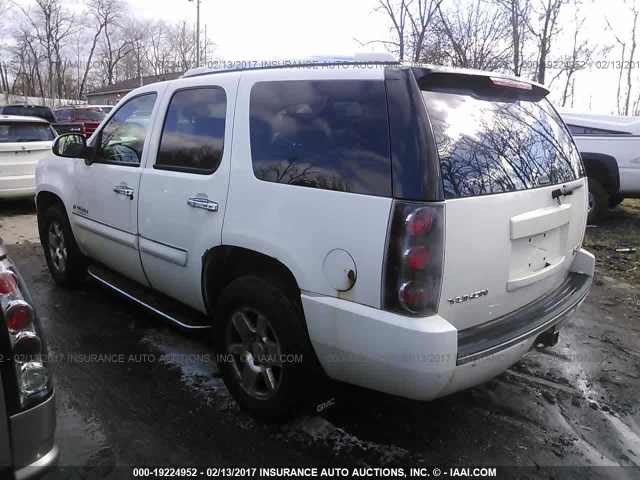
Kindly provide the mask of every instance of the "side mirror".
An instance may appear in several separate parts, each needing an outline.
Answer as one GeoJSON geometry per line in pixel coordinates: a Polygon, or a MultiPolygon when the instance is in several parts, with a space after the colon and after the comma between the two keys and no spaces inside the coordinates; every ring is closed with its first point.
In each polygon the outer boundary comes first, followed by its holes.
{"type": "Polygon", "coordinates": [[[73,133],[68,133],[57,137],[54,142],[52,148],[53,153],[57,156],[69,158],[86,158],[87,154],[87,150],[86,139],[84,135],[73,133]]]}

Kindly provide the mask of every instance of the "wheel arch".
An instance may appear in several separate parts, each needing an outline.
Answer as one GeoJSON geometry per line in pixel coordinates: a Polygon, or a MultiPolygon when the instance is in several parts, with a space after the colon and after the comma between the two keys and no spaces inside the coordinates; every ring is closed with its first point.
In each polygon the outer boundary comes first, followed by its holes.
{"type": "Polygon", "coordinates": [[[257,251],[241,247],[229,245],[220,245],[206,251],[202,258],[202,294],[207,311],[211,316],[215,311],[218,299],[222,291],[231,281],[248,274],[262,274],[277,278],[286,289],[287,293],[299,302],[301,290],[295,276],[290,268],[278,259],[257,251]]]}
{"type": "Polygon", "coordinates": [[[600,153],[584,152],[581,153],[587,176],[593,178],[599,182],[608,194],[613,194],[619,191],[620,185],[620,178],[617,160],[612,156],[600,153]]]}
{"type": "Polygon", "coordinates": [[[53,192],[46,190],[37,192],[36,201],[36,211],[38,223],[38,230],[40,234],[41,241],[42,243],[42,235],[40,231],[40,227],[43,223],[44,216],[46,211],[52,206],[57,205],[61,205],[66,213],[66,209],[62,199],[59,195],[53,192]]]}

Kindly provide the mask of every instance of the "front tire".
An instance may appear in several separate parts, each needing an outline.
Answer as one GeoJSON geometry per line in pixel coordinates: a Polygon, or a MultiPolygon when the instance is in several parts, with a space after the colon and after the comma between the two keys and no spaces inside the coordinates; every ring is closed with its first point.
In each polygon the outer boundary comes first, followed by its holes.
{"type": "Polygon", "coordinates": [[[246,276],[235,280],[223,291],[218,302],[213,328],[214,348],[218,356],[218,363],[224,382],[232,396],[242,408],[256,418],[268,423],[275,423],[287,420],[298,413],[303,402],[306,384],[311,375],[307,366],[309,360],[306,356],[311,354],[301,309],[298,303],[276,279],[259,276],[246,276]]]}
{"type": "Polygon", "coordinates": [[[87,260],[80,251],[75,240],[68,218],[64,209],[61,205],[55,205],[48,208],[43,217],[43,223],[39,227],[40,238],[44,249],[45,256],[50,273],[57,284],[64,287],[73,287],[78,285],[86,279],[87,265],[87,260]]]}
{"type": "Polygon", "coordinates": [[[596,224],[602,221],[607,214],[609,207],[609,197],[607,193],[598,181],[592,177],[588,177],[589,192],[588,201],[588,216],[587,220],[589,224],[596,224]]]}

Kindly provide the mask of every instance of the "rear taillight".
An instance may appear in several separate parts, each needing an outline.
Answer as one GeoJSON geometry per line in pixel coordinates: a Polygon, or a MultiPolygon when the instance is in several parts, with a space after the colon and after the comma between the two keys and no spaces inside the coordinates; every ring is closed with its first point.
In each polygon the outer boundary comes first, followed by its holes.
{"type": "Polygon", "coordinates": [[[33,319],[33,310],[30,305],[22,300],[14,300],[8,304],[4,314],[7,327],[10,333],[16,334],[29,328],[33,319]]]}
{"type": "Polygon", "coordinates": [[[444,205],[394,201],[391,214],[390,229],[387,240],[387,248],[382,299],[383,309],[410,315],[427,315],[437,312],[441,285],[444,251],[444,205]]]}
{"type": "Polygon", "coordinates": [[[16,275],[12,271],[8,270],[0,271],[0,295],[6,295],[10,294],[17,289],[17,284],[18,284],[16,275]]]}
{"type": "Polygon", "coordinates": [[[81,129],[81,133],[83,136],[87,136],[87,130],[84,124],[83,123],[81,129]]]}
{"type": "Polygon", "coordinates": [[[38,327],[33,308],[21,292],[19,275],[7,268],[0,267],[0,306],[9,336],[9,341],[12,352],[11,356],[17,378],[18,392],[18,401],[21,408],[31,405],[45,397],[49,388],[49,381],[47,368],[44,361],[44,347],[38,331],[38,327]]]}

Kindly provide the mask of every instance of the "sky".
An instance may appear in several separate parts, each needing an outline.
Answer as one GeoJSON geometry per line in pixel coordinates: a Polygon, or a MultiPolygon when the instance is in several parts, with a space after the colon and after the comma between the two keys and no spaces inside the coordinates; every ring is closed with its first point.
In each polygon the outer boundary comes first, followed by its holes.
{"type": "MultiPolygon", "coordinates": [[[[377,4],[376,0],[324,0],[320,2],[297,0],[201,0],[201,28],[207,27],[207,36],[215,41],[216,47],[213,57],[230,61],[293,58],[314,55],[349,55],[362,51],[385,51],[384,45],[377,43],[362,45],[358,43],[389,38],[389,24],[385,14],[374,10],[377,4]]],[[[580,110],[590,110],[596,113],[611,113],[616,101],[617,74],[613,68],[593,69],[588,72],[581,72],[577,75],[574,107],[580,110]]],[[[583,29],[594,39],[606,36],[611,43],[610,34],[606,33],[605,11],[612,25],[628,30],[629,16],[620,8],[621,0],[582,0],[582,6],[588,17],[583,29]]],[[[196,21],[196,7],[194,1],[182,0],[161,1],[153,0],[130,0],[129,5],[133,14],[148,18],[162,18],[169,21],[196,21]]],[[[572,13],[563,19],[564,37],[557,40],[570,48],[572,31],[572,13]]],[[[562,83],[562,79],[552,85],[552,99],[559,99],[562,83]]],[[[619,60],[619,51],[614,50],[605,56],[598,56],[597,60],[619,60]]],[[[549,82],[555,72],[548,72],[549,82]]]]}
{"type": "MultiPolygon", "coordinates": [[[[206,24],[208,35],[213,38],[217,46],[215,55],[229,61],[242,60],[257,60],[325,54],[353,54],[357,51],[384,51],[383,47],[362,47],[355,39],[366,41],[387,36],[388,29],[384,15],[372,12],[376,2],[369,0],[324,0],[320,2],[296,0],[201,0],[200,12],[202,32],[206,24]]],[[[133,13],[149,18],[163,18],[168,20],[187,19],[196,22],[196,3],[185,0],[160,1],[154,0],[131,0],[129,4],[133,13]]]]}

